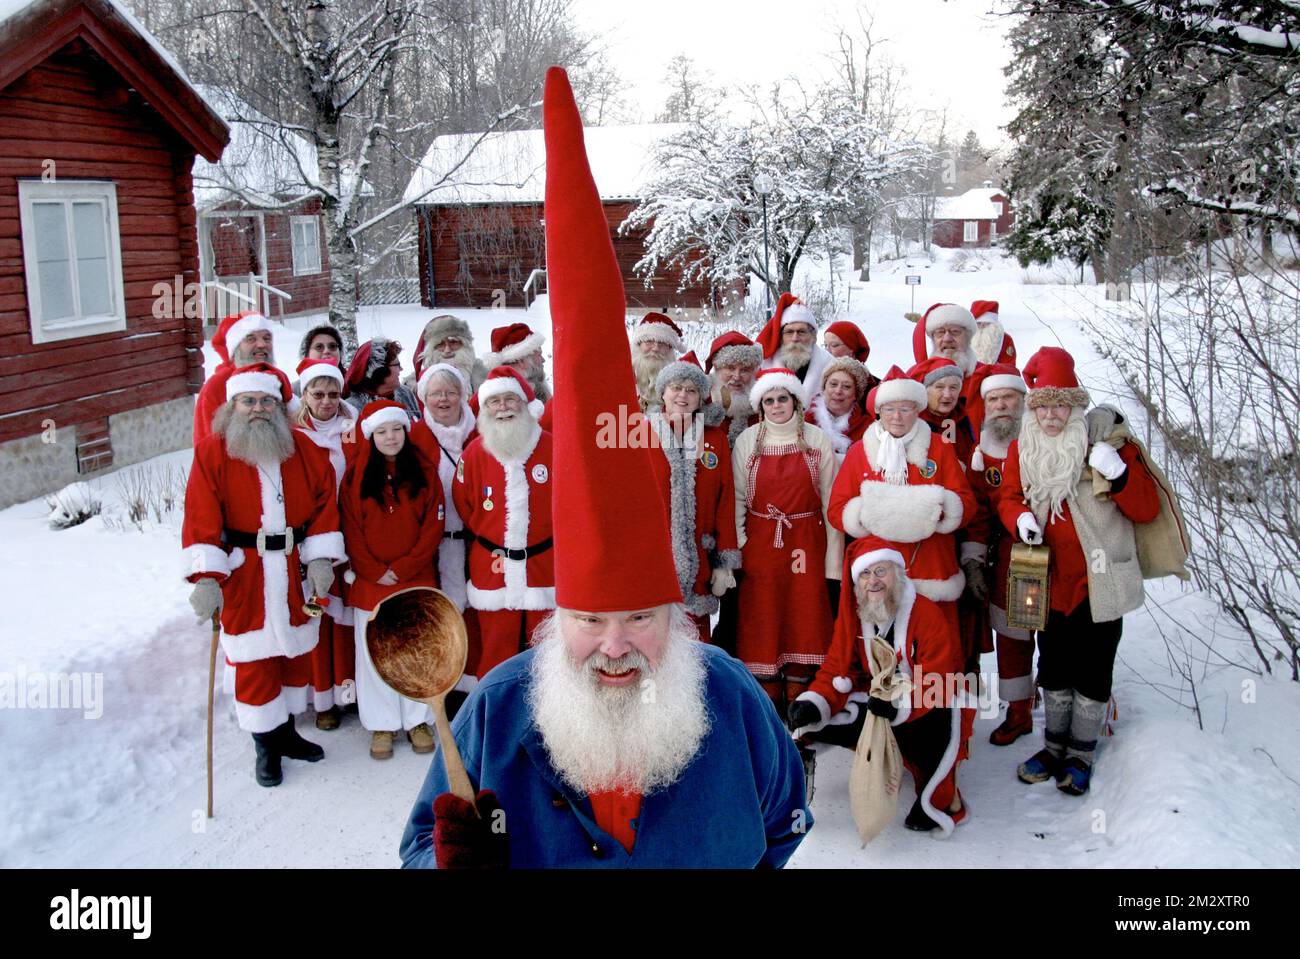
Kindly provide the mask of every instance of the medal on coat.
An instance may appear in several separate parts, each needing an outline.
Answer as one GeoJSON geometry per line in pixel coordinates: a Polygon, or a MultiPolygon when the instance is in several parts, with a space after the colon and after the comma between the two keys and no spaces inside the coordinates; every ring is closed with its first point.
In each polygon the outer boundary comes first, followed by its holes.
{"type": "Polygon", "coordinates": [[[456,473],[457,482],[464,483],[464,473],[465,469],[464,464],[464,459],[457,460],[456,473]]]}
{"type": "Polygon", "coordinates": [[[481,507],[486,511],[490,511],[494,509],[494,505],[491,499],[493,488],[492,486],[485,486],[483,491],[485,498],[481,507]]]}
{"type": "Polygon", "coordinates": [[[539,464],[534,465],[531,471],[532,479],[539,484],[547,482],[549,474],[546,464],[539,464]]]}
{"type": "Polygon", "coordinates": [[[932,459],[927,459],[924,466],[920,467],[920,472],[922,477],[928,479],[934,477],[937,471],[937,463],[932,459]]]}
{"type": "Polygon", "coordinates": [[[985,471],[985,477],[989,486],[994,487],[999,487],[1002,481],[1002,475],[1000,470],[994,466],[988,466],[985,471]]]}
{"type": "Polygon", "coordinates": [[[718,455],[711,450],[707,450],[700,456],[700,461],[706,469],[715,469],[718,464],[718,455]]]}

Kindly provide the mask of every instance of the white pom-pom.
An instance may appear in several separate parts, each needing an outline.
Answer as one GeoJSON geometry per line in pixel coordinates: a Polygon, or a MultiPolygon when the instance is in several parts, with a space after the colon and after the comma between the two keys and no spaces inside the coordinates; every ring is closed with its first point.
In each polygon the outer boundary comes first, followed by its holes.
{"type": "Polygon", "coordinates": [[[839,693],[843,694],[847,694],[852,690],[853,686],[852,680],[846,676],[838,676],[833,678],[832,683],[833,688],[839,693]]]}
{"type": "Polygon", "coordinates": [[[350,585],[354,583],[356,579],[356,575],[354,570],[350,569],[343,573],[343,579],[345,583],[350,585]]]}

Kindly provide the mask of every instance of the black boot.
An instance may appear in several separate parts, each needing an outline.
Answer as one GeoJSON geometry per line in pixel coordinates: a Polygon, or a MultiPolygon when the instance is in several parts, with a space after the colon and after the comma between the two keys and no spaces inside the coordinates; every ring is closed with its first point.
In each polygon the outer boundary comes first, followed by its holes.
{"type": "Polygon", "coordinates": [[[274,731],[269,733],[252,733],[256,752],[255,773],[258,784],[265,787],[273,787],[279,785],[282,781],[281,757],[276,745],[274,731]]]}
{"type": "Polygon", "coordinates": [[[915,831],[927,832],[939,828],[939,824],[925,812],[918,798],[914,803],[905,820],[904,824],[907,829],[915,831]]]}
{"type": "Polygon", "coordinates": [[[294,720],[291,716],[286,722],[268,735],[273,737],[279,754],[284,757],[311,762],[320,761],[324,756],[324,751],[320,746],[303,738],[297,733],[294,720]]]}

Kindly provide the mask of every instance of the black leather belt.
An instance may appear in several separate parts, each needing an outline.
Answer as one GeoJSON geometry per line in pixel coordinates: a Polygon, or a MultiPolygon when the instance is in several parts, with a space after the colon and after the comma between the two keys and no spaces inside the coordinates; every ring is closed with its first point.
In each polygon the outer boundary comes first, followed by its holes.
{"type": "Polygon", "coordinates": [[[455,531],[444,531],[443,536],[444,539],[471,541],[475,538],[473,533],[466,529],[455,531]]]}
{"type": "Polygon", "coordinates": [[[473,537],[485,548],[494,554],[500,554],[511,560],[521,561],[544,552],[552,547],[554,539],[550,537],[538,543],[521,549],[508,549],[482,536],[473,537]]]}
{"type": "Polygon", "coordinates": [[[308,525],[304,524],[279,534],[268,534],[260,530],[254,533],[228,529],[222,530],[222,543],[229,547],[257,548],[260,553],[267,551],[284,551],[297,543],[301,543],[306,537],[308,525]]]}

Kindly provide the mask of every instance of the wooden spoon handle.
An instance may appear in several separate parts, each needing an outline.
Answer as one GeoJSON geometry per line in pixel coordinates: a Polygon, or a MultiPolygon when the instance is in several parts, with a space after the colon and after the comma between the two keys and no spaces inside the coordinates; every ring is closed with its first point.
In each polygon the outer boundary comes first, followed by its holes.
{"type": "Polygon", "coordinates": [[[478,813],[475,801],[475,791],[466,771],[446,714],[444,697],[440,696],[427,701],[432,708],[438,732],[444,764],[451,792],[469,804],[478,813]]]}

